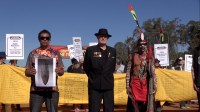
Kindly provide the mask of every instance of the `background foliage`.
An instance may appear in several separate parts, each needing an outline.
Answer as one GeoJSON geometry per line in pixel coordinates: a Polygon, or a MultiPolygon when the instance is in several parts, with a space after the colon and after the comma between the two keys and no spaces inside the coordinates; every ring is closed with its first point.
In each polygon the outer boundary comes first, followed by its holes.
{"type": "MultiPolygon", "coordinates": [[[[143,22],[143,24],[141,27],[142,32],[144,33],[145,39],[152,48],[153,52],[152,55],[154,55],[154,44],[161,44],[161,40],[159,34],[159,29],[162,28],[164,36],[164,42],[162,43],[168,43],[169,47],[169,53],[170,67],[172,66],[176,66],[177,64],[177,59],[180,57],[185,57],[185,54],[191,54],[192,49],[196,47],[198,43],[198,39],[195,37],[197,29],[200,29],[200,22],[198,21],[189,21],[186,25],[182,24],[181,23],[181,19],[177,18],[171,21],[166,21],[161,18],[152,18],[154,19],[149,19],[143,22]]],[[[137,52],[136,44],[139,37],[139,33],[137,27],[136,27],[133,32],[133,36],[131,37],[124,37],[127,39],[123,42],[117,42],[114,46],[117,50],[117,58],[119,58],[122,62],[126,63],[128,58],[128,42],[130,45],[130,49],[131,53],[136,52],[137,52]]]]}

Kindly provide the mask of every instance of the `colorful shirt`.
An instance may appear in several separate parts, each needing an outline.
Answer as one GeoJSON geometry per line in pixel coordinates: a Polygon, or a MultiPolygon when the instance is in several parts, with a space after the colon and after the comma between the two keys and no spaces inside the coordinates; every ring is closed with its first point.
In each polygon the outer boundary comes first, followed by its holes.
{"type": "MultiPolygon", "coordinates": [[[[27,60],[26,67],[24,68],[29,69],[31,69],[31,67],[35,67],[35,58],[56,58],[56,67],[60,68],[64,68],[64,66],[62,60],[62,59],[59,52],[58,51],[53,49],[50,47],[45,50],[43,50],[39,47],[40,48],[37,48],[30,52],[28,57],[27,60]]],[[[57,85],[57,78],[58,78],[56,75],[56,86],[54,87],[36,87],[35,82],[35,76],[31,76],[31,86],[30,91],[59,91],[57,85]]]]}

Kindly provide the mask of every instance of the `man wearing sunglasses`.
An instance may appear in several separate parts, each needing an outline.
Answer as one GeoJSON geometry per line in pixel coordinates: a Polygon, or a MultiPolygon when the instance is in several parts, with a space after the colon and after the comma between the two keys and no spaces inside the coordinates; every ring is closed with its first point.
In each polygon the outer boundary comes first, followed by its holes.
{"type": "Polygon", "coordinates": [[[31,77],[30,97],[30,103],[29,101],[30,111],[33,112],[39,112],[41,111],[43,102],[45,102],[46,106],[47,112],[57,112],[58,103],[59,99],[59,92],[57,84],[57,80],[58,76],[62,76],[64,73],[64,67],[60,53],[56,50],[52,49],[50,46],[51,36],[50,32],[46,30],[42,30],[38,35],[38,39],[40,43],[40,47],[30,52],[28,57],[27,60],[25,74],[27,77],[31,77]],[[57,75],[56,78],[56,86],[54,87],[36,87],[35,80],[36,69],[35,68],[35,58],[56,58],[56,67],[55,71],[57,75]]]}
{"type": "MultiPolygon", "coordinates": [[[[156,83],[157,85],[157,81],[156,77],[155,72],[154,60],[150,53],[147,54],[147,41],[140,38],[138,41],[137,46],[138,50],[139,51],[129,55],[129,59],[127,69],[126,79],[126,83],[127,93],[129,97],[128,100],[127,108],[127,112],[144,112],[148,111],[150,112],[154,111],[155,107],[155,102],[149,102],[150,100],[148,100],[150,97],[147,96],[152,95],[154,95],[156,92],[157,88],[156,83]],[[150,85],[151,84],[153,87],[153,89],[151,93],[148,93],[148,88],[150,85]],[[152,83],[148,83],[150,79],[149,80],[150,75],[148,74],[151,74],[153,80],[152,83]],[[150,66],[151,68],[151,73],[150,72],[148,67],[150,66]]],[[[151,96],[152,100],[151,98],[151,101],[154,101],[154,100],[151,96]]]]}

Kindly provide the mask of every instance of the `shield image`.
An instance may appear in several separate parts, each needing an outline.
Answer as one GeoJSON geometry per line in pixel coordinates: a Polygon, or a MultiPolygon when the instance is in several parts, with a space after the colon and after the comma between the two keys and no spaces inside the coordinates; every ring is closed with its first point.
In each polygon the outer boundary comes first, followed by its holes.
{"type": "Polygon", "coordinates": [[[46,85],[49,79],[49,69],[47,61],[45,61],[42,65],[41,72],[41,76],[44,84],[46,85]]]}

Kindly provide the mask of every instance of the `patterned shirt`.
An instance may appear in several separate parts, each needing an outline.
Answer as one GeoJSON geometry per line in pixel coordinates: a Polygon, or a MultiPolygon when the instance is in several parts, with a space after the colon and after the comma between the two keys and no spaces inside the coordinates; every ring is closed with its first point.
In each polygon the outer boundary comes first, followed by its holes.
{"type": "MultiPolygon", "coordinates": [[[[39,47],[40,48],[37,48],[30,52],[28,57],[27,60],[26,67],[24,68],[29,69],[31,69],[31,67],[35,67],[35,58],[56,58],[56,67],[60,68],[64,68],[64,66],[62,60],[62,59],[59,52],[58,51],[53,49],[50,47],[45,50],[41,50],[43,49],[39,47]]],[[[56,75],[56,86],[54,87],[36,87],[35,82],[35,76],[31,76],[31,84],[30,91],[59,91],[57,85],[57,78],[58,78],[56,75]]]]}

